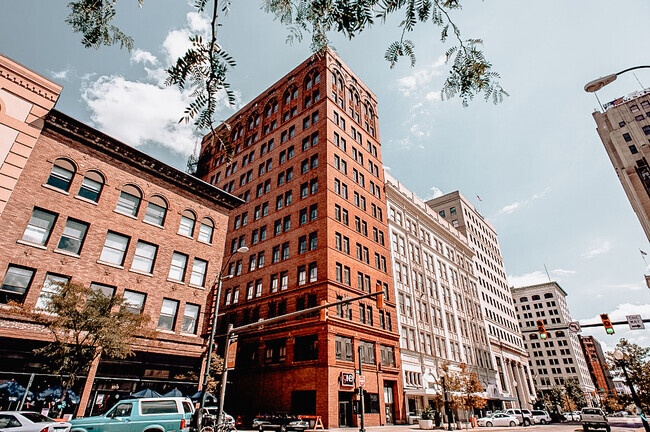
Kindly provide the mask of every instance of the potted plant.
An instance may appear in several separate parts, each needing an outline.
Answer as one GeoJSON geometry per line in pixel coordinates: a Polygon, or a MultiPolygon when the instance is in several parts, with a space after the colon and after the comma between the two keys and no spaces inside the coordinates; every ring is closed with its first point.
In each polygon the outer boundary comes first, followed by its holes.
{"type": "Polygon", "coordinates": [[[424,429],[429,430],[433,429],[433,422],[435,413],[433,407],[427,405],[422,411],[420,420],[418,421],[420,429],[424,429]]]}

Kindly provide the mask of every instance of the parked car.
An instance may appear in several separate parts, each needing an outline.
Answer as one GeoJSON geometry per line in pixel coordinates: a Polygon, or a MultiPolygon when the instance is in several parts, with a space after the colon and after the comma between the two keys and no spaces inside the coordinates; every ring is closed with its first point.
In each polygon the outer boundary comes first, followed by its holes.
{"type": "MultiPolygon", "coordinates": [[[[233,429],[235,428],[235,421],[234,417],[224,412],[223,413],[223,414],[226,425],[233,429]]],[[[218,407],[205,407],[206,412],[210,415],[215,417],[215,421],[218,413],[218,407]]]]}
{"type": "Polygon", "coordinates": [[[505,414],[511,415],[516,417],[523,426],[528,426],[533,424],[533,418],[532,414],[529,410],[513,409],[506,409],[505,414]]]}
{"type": "Polygon", "coordinates": [[[268,430],[272,430],[281,432],[294,431],[302,432],[309,428],[309,422],[298,417],[287,414],[279,414],[265,417],[264,421],[258,423],[257,429],[261,432],[268,430]]]}
{"type": "Polygon", "coordinates": [[[580,421],[581,417],[580,416],[580,412],[564,412],[563,414],[564,418],[568,421],[580,421]]]}
{"type": "Polygon", "coordinates": [[[611,428],[607,418],[603,411],[599,408],[584,407],[581,411],[581,423],[584,431],[587,432],[591,429],[604,429],[608,432],[610,432],[611,428]]]}
{"type": "Polygon", "coordinates": [[[490,416],[479,418],[477,421],[478,426],[492,427],[493,426],[508,426],[513,427],[519,425],[520,423],[519,419],[516,416],[503,413],[495,413],[490,416]]]}
{"type": "Polygon", "coordinates": [[[270,424],[270,416],[266,415],[261,415],[263,416],[258,416],[253,419],[252,424],[252,428],[255,429],[259,429],[259,426],[265,424],[270,424]]]}
{"type": "Polygon", "coordinates": [[[80,418],[71,420],[71,432],[180,432],[188,432],[194,409],[192,402],[189,398],[181,397],[172,397],[168,398],[147,398],[123,400],[119,402],[104,415],[80,418]]]}
{"type": "Polygon", "coordinates": [[[10,430],[13,432],[70,432],[71,424],[67,422],[58,422],[39,413],[27,411],[0,411],[0,430],[10,430]]]}
{"type": "Polygon", "coordinates": [[[547,424],[551,422],[551,418],[550,414],[546,411],[542,410],[532,410],[531,414],[532,414],[533,419],[534,423],[539,424],[547,424]]]}

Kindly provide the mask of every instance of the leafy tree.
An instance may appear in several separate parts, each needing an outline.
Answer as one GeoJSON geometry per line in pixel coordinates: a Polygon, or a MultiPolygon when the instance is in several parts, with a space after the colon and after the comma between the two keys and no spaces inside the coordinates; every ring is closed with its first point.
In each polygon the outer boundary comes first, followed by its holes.
{"type": "MultiPolygon", "coordinates": [[[[618,360],[614,357],[613,352],[607,353],[608,366],[613,374],[619,377],[623,377],[623,366],[625,366],[629,379],[630,383],[635,389],[643,410],[646,413],[650,411],[650,347],[642,347],[625,339],[621,339],[617,347],[624,355],[624,360],[618,360]]],[[[617,399],[621,405],[626,406],[633,403],[631,395],[619,394],[617,399]]]]}
{"type": "MultiPolygon", "coordinates": [[[[210,372],[207,384],[206,392],[215,395],[219,386],[224,364],[223,358],[215,354],[214,354],[211,361],[210,372]]],[[[179,374],[175,376],[175,380],[191,381],[198,382],[199,377],[195,370],[184,374],[179,374]]]]}
{"type": "Polygon", "coordinates": [[[585,395],[579,384],[578,378],[574,377],[570,377],[565,380],[564,385],[565,390],[568,397],[570,401],[576,405],[577,409],[581,409],[583,407],[587,405],[587,403],[585,395]]]}
{"type": "MultiPolygon", "coordinates": [[[[304,33],[311,33],[311,49],[319,56],[329,43],[328,33],[337,32],[351,39],[374,25],[376,21],[385,22],[392,14],[401,13],[403,18],[399,25],[402,31],[400,39],[390,44],[385,53],[385,58],[393,68],[400,57],[408,57],[413,67],[416,60],[414,43],[405,37],[420,23],[430,23],[440,29],[440,39],[443,44],[451,37],[455,42],[446,52],[447,63],[451,63],[450,71],[442,89],[443,97],[450,98],[458,96],[465,105],[479,93],[498,104],[507,94],[499,83],[499,77],[482,51],[482,40],[473,38],[463,39],[459,28],[451,16],[461,9],[461,0],[359,0],[352,2],[341,0],[263,0],[263,8],[289,29],[288,42],[302,39],[304,33]]],[[[234,96],[227,81],[227,74],[235,65],[235,61],[218,42],[219,19],[229,11],[232,0],[214,0],[208,16],[212,19],[209,41],[197,34],[190,37],[193,46],[168,69],[167,84],[176,86],[180,89],[192,88],[192,100],[180,121],[193,121],[196,127],[214,132],[214,117],[219,92],[226,91],[230,102],[234,103],[234,96]]],[[[103,45],[117,44],[130,50],[133,46],[134,40],[112,24],[116,14],[116,0],[77,0],[68,3],[70,13],[66,21],[74,31],[82,35],[82,44],[86,47],[98,48],[103,45]]],[[[203,14],[208,6],[209,0],[195,0],[194,8],[203,14]]],[[[214,139],[229,148],[227,138],[213,134],[214,139]]],[[[145,0],[137,0],[140,7],[145,0]]]]}
{"type": "Polygon", "coordinates": [[[478,393],[485,392],[485,388],[479,380],[477,374],[469,369],[465,363],[460,364],[461,370],[459,374],[460,384],[460,390],[463,395],[462,398],[462,404],[469,412],[474,412],[474,409],[481,409],[485,407],[488,401],[478,393]]]}
{"type": "Polygon", "coordinates": [[[49,295],[43,306],[35,310],[26,305],[16,305],[14,310],[38,324],[49,334],[51,341],[41,348],[35,350],[36,354],[43,356],[50,371],[60,377],[62,386],[61,398],[64,399],[68,389],[73,386],[79,377],[87,373],[92,363],[102,355],[112,358],[125,358],[133,353],[133,343],[136,334],[140,333],[149,317],[129,312],[123,296],[118,295],[108,296],[100,290],[95,290],[78,283],[69,282],[64,284],[58,284],[58,289],[49,295]]]}

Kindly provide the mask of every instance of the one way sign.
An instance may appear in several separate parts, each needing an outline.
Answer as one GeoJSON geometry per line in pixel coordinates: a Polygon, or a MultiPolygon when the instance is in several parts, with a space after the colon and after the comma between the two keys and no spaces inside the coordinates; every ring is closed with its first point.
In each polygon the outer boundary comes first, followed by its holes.
{"type": "Polygon", "coordinates": [[[630,329],[632,330],[636,330],[645,329],[645,326],[643,320],[640,315],[627,315],[626,318],[630,329]]]}

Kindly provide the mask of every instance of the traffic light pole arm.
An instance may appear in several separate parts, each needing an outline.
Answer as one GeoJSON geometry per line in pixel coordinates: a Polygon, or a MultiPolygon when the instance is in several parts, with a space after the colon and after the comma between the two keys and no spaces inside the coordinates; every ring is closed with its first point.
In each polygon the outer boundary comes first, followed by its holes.
{"type": "Polygon", "coordinates": [[[276,317],[258,321],[254,323],[232,328],[228,333],[229,336],[232,333],[239,333],[254,329],[265,325],[287,320],[288,319],[308,314],[332,307],[349,303],[368,298],[377,297],[375,296],[385,294],[381,291],[377,291],[372,293],[343,300],[331,303],[328,303],[302,310],[286,314],[276,317]]]}
{"type": "MultiPolygon", "coordinates": [[[[581,324],[580,327],[583,328],[599,327],[603,327],[603,322],[598,322],[600,323],[581,324]]],[[[545,330],[563,330],[568,329],[568,325],[564,326],[547,326],[545,330]]],[[[627,325],[629,321],[615,321],[617,322],[611,321],[612,326],[617,325],[627,325]]],[[[529,330],[522,330],[521,329],[522,333],[531,332],[537,332],[537,329],[531,329],[529,330]]],[[[641,320],[645,323],[650,323],[650,318],[641,320]]]]}

